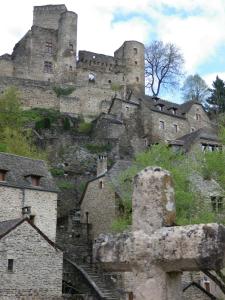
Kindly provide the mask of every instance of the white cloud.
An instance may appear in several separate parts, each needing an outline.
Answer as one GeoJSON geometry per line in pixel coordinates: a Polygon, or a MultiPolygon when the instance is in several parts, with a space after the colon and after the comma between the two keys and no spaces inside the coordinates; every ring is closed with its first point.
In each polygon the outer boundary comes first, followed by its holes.
{"type": "Polygon", "coordinates": [[[217,76],[224,81],[225,81],[225,72],[219,72],[217,73],[211,73],[204,76],[203,77],[203,78],[206,82],[209,87],[212,87],[213,80],[214,82],[217,76]]]}

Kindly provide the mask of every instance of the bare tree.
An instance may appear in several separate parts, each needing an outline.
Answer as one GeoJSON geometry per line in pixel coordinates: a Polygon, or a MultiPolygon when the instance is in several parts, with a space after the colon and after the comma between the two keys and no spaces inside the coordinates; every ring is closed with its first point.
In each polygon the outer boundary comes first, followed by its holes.
{"type": "Polygon", "coordinates": [[[197,74],[193,75],[189,75],[185,80],[183,86],[181,90],[183,94],[183,98],[185,101],[194,100],[202,103],[209,97],[210,93],[210,92],[209,88],[204,80],[197,74]]]}
{"type": "Polygon", "coordinates": [[[180,79],[183,75],[183,68],[184,60],[182,55],[180,51],[174,44],[170,43],[165,44],[161,41],[153,41],[150,45],[145,48],[145,65],[146,87],[152,92],[153,96],[157,96],[159,93],[161,88],[176,88],[179,84],[180,79]]]}

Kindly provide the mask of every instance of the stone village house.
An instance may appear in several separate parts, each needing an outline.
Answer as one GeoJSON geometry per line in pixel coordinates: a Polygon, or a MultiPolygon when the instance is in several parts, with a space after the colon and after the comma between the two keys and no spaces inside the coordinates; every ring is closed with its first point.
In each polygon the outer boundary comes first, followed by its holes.
{"type": "Polygon", "coordinates": [[[20,299],[60,299],[62,292],[62,276],[63,254],[61,250],[54,244],[56,233],[57,201],[57,189],[55,184],[43,161],[18,156],[4,153],[0,153],[0,298],[5,300],[20,299]]]}

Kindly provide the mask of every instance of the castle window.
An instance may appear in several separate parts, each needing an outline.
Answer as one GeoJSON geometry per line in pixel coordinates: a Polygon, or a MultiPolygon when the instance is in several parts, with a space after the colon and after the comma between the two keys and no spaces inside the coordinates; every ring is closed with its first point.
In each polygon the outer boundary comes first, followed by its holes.
{"type": "Polygon", "coordinates": [[[220,197],[215,196],[211,196],[211,200],[212,210],[217,213],[221,212],[223,209],[223,197],[219,196],[220,197]]]}
{"type": "Polygon", "coordinates": [[[69,48],[72,52],[73,50],[73,44],[71,43],[69,43],[69,48]]]}
{"type": "Polygon", "coordinates": [[[196,120],[199,121],[201,120],[201,115],[200,114],[196,114],[196,120]]]}
{"type": "Polygon", "coordinates": [[[136,77],[136,82],[139,82],[139,77],[136,77]]]}
{"type": "Polygon", "coordinates": [[[178,125],[177,124],[173,124],[174,132],[177,133],[178,131],[178,125]]]}
{"type": "Polygon", "coordinates": [[[12,259],[8,259],[8,272],[13,272],[14,260],[12,259]]]}
{"type": "Polygon", "coordinates": [[[44,72],[47,73],[52,73],[53,71],[53,66],[52,62],[46,61],[44,63],[44,72]]]}
{"type": "Polygon", "coordinates": [[[69,70],[72,71],[73,70],[72,66],[69,66],[69,70]]]}
{"type": "Polygon", "coordinates": [[[176,115],[176,109],[174,108],[172,108],[171,111],[173,115],[176,115]]]}
{"type": "Polygon", "coordinates": [[[88,77],[89,81],[90,82],[95,83],[95,74],[93,73],[89,73],[88,77]]]}
{"type": "Polygon", "coordinates": [[[165,129],[165,125],[164,121],[159,121],[159,128],[163,130],[165,129]]]}
{"type": "Polygon", "coordinates": [[[109,81],[107,82],[111,84],[111,80],[107,80],[109,81]]]}
{"type": "Polygon", "coordinates": [[[161,111],[163,111],[163,105],[157,105],[157,108],[161,111]]]}
{"type": "Polygon", "coordinates": [[[136,66],[138,64],[136,60],[135,63],[136,66]]]}
{"type": "Polygon", "coordinates": [[[47,41],[45,45],[46,49],[46,51],[47,53],[52,54],[53,52],[53,45],[51,41],[47,41]]]}
{"type": "Polygon", "coordinates": [[[6,181],[6,176],[7,170],[0,170],[0,181],[6,181]]]}
{"type": "Polygon", "coordinates": [[[191,128],[191,132],[194,132],[195,130],[195,128],[191,128]]]}
{"type": "Polygon", "coordinates": [[[135,56],[138,52],[137,48],[133,48],[133,49],[135,56]]]}
{"type": "Polygon", "coordinates": [[[102,189],[103,189],[103,181],[101,181],[103,180],[99,181],[99,188],[102,189]]]}

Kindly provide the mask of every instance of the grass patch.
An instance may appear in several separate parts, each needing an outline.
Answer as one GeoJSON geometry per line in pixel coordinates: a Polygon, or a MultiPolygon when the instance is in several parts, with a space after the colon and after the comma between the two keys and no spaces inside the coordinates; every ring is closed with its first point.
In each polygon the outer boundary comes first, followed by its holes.
{"type": "Polygon", "coordinates": [[[68,181],[64,180],[65,181],[61,181],[58,183],[58,187],[63,190],[70,190],[75,188],[75,185],[72,183],[68,181]]]}

